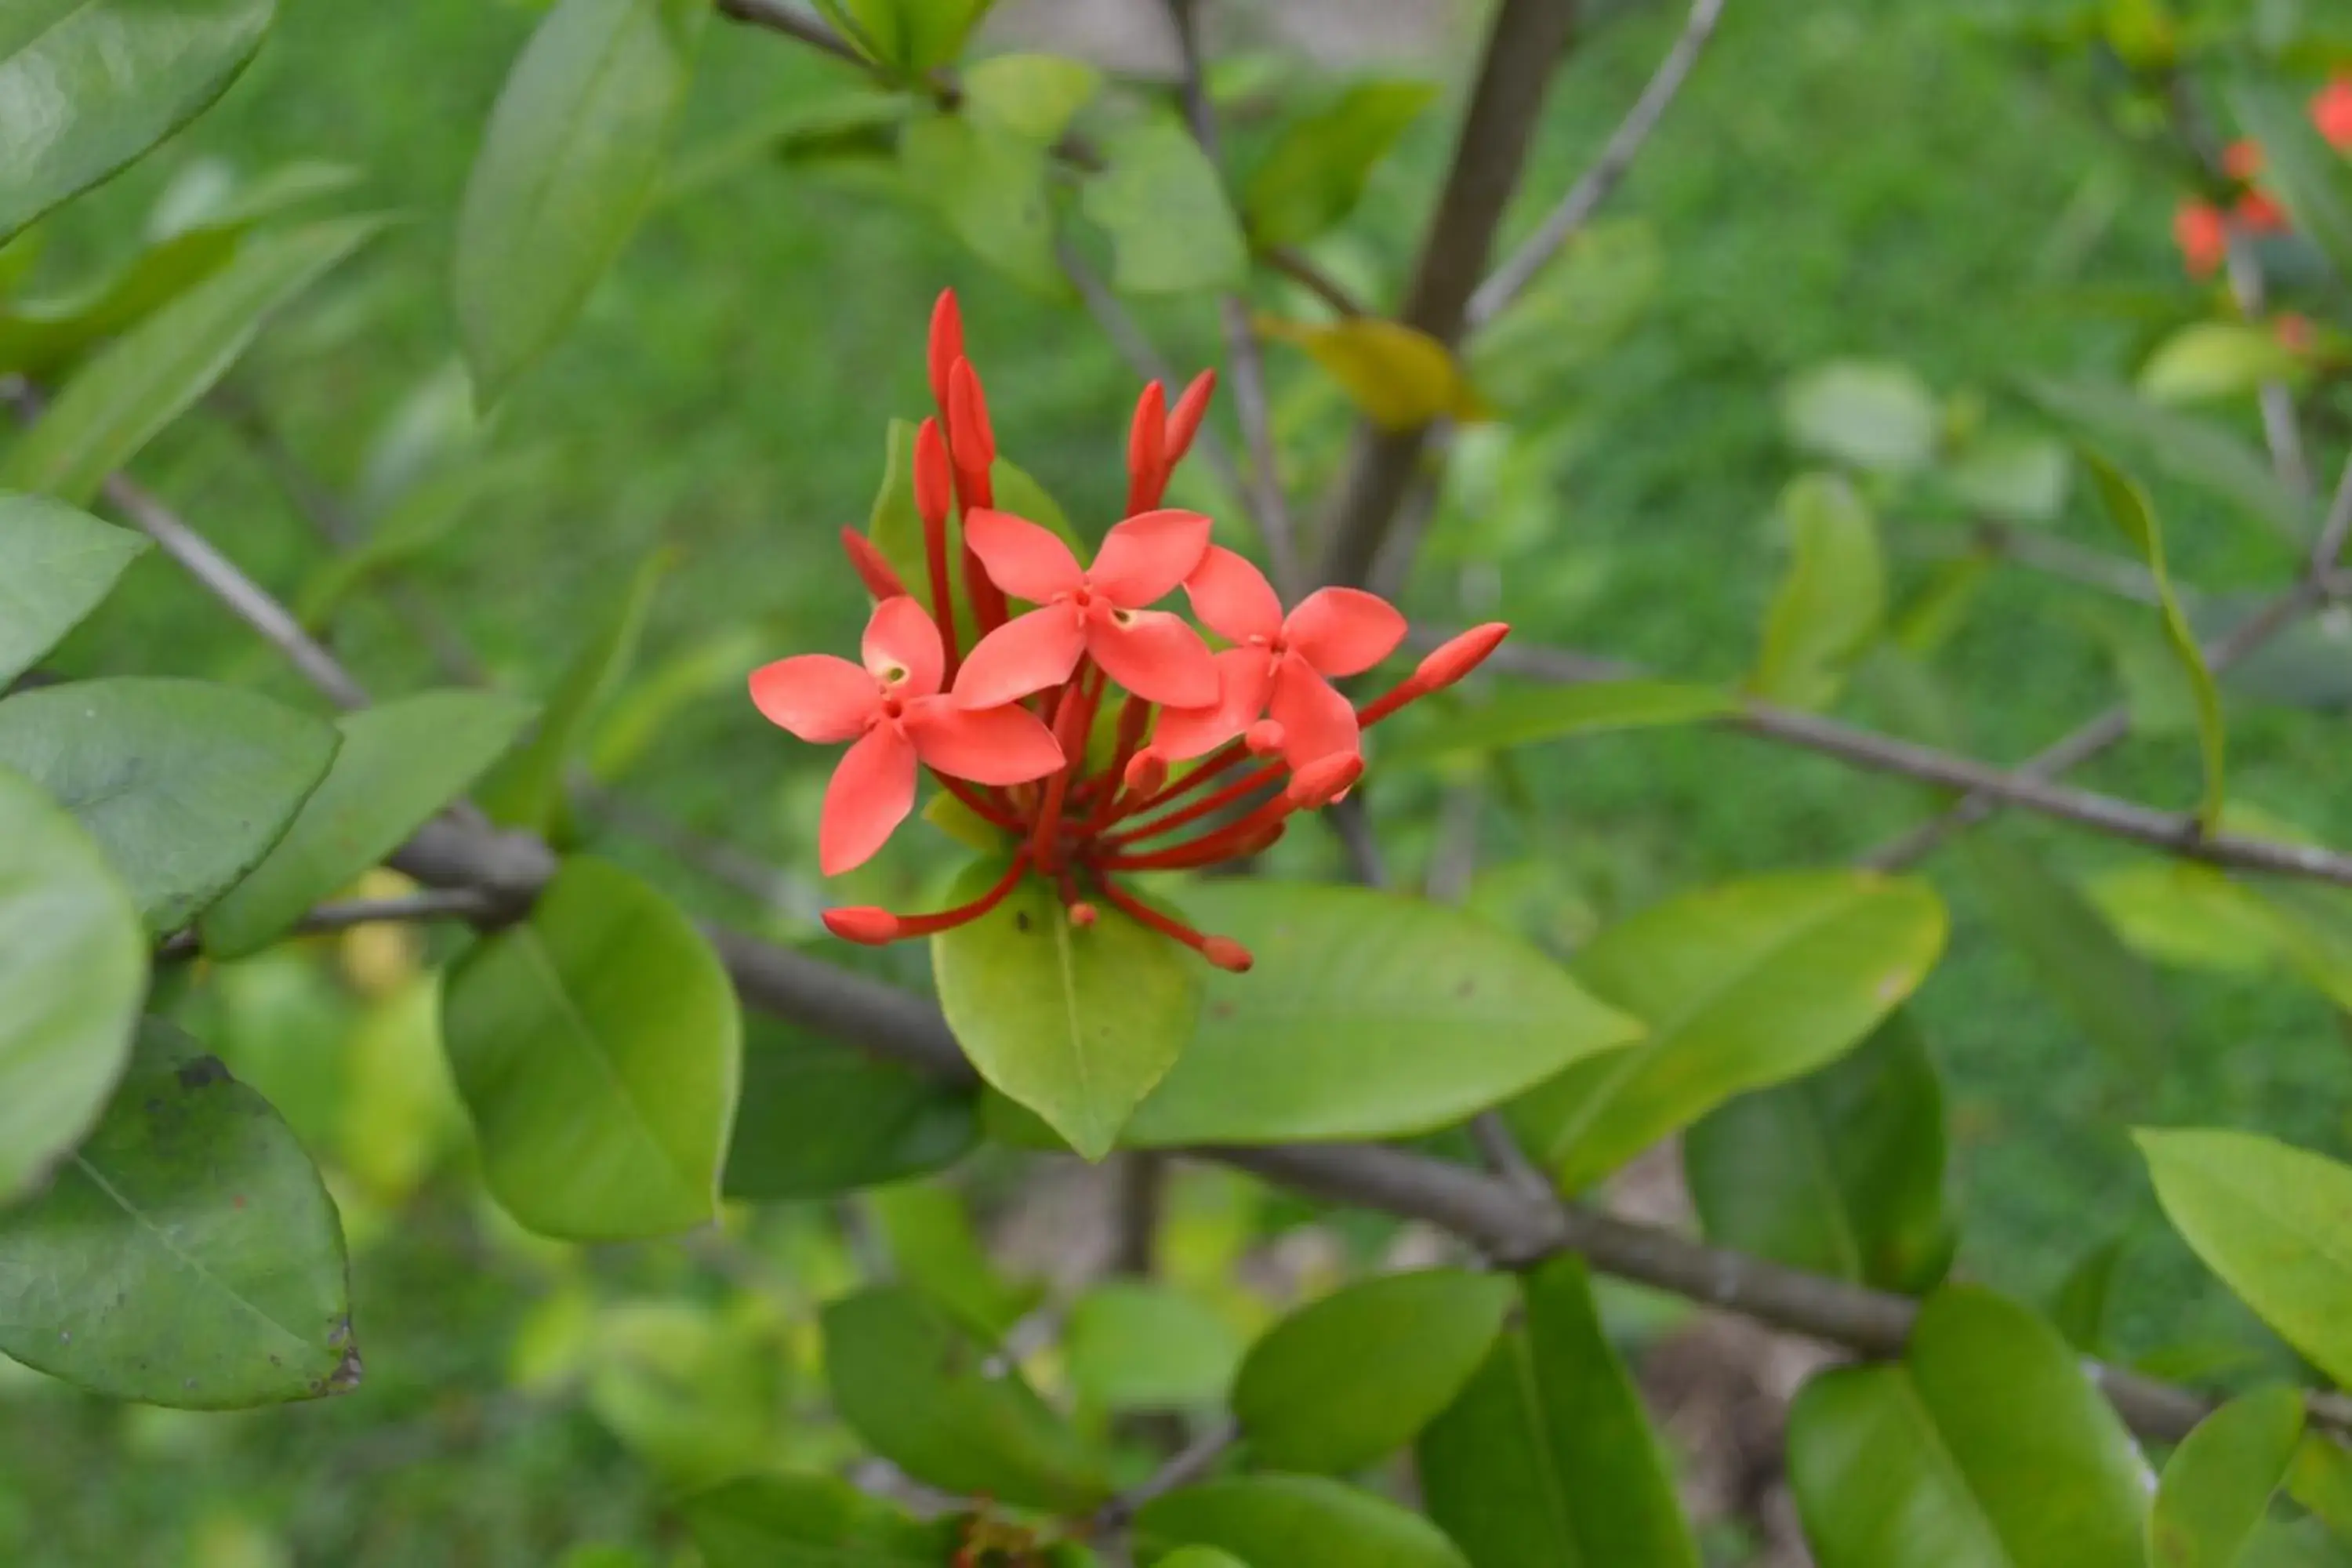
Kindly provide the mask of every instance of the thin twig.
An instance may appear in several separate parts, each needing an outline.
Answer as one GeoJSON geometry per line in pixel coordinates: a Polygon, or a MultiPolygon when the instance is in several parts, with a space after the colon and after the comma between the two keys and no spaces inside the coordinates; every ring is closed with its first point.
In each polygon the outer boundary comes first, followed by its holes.
{"type": "Polygon", "coordinates": [[[1238,1422],[1226,1415],[1204,1429],[1189,1444],[1144,1481],[1112,1499],[1098,1510],[1094,1520],[1094,1534],[1106,1535],[1124,1529],[1144,1506],[1162,1496],[1203,1479],[1241,1436],[1238,1422]]]}
{"type": "Polygon", "coordinates": [[[1391,879],[1371,825],[1363,790],[1360,788],[1327,808],[1323,814],[1331,831],[1337,837],[1349,861],[1350,874],[1357,882],[1368,888],[1385,889],[1391,885],[1391,879]]]}
{"type": "Polygon", "coordinates": [[[871,64],[821,21],[783,0],[717,0],[717,10],[725,17],[778,32],[826,54],[868,70],[871,64]]]}
{"type": "Polygon", "coordinates": [[[1687,79],[1719,21],[1726,0],[1696,0],[1683,30],[1626,116],[1607,141],[1600,156],[1583,174],[1538,230],[1483,282],[1468,302],[1467,320],[1473,330],[1502,312],[1557,254],[1580,231],[1620,184],[1687,79]]]}
{"type": "MultiPolygon", "coordinates": [[[[364,925],[388,923],[416,923],[450,921],[480,921],[494,918],[498,911],[495,901],[477,889],[434,889],[394,897],[354,900],[320,904],[308,912],[288,931],[288,935],[313,935],[336,933],[364,925]]],[[[199,931],[192,928],[173,933],[159,945],[154,955],[160,963],[196,957],[203,951],[199,931]]]]}
{"type": "Polygon", "coordinates": [[[582,769],[571,774],[567,785],[570,798],[590,820],[661,848],[698,872],[770,908],[812,924],[821,918],[824,898],[803,879],[761,860],[732,845],[702,836],[625,794],[603,786],[582,769]]]}
{"type": "Polygon", "coordinates": [[[1273,270],[1294,280],[1313,294],[1344,320],[1370,314],[1363,304],[1334,279],[1293,247],[1276,246],[1259,248],[1256,255],[1273,270]]]}

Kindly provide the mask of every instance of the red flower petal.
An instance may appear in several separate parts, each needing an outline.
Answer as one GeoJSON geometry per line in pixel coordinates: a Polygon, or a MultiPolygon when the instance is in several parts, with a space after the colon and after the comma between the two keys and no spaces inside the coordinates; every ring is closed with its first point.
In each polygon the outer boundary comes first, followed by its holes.
{"type": "Polygon", "coordinates": [[[1172,708],[1198,708],[1216,703],[1222,695],[1217,666],[1196,631],[1170,612],[1130,612],[1089,616],[1086,624],[1086,647],[1113,681],[1146,700],[1172,708]]]}
{"type": "Polygon", "coordinates": [[[1311,594],[1292,611],[1283,627],[1286,645],[1326,677],[1341,678],[1362,672],[1389,656],[1402,642],[1408,628],[1404,617],[1385,601],[1371,594],[1353,588],[1327,587],[1311,594]]]}
{"type": "Polygon", "coordinates": [[[963,335],[959,305],[952,289],[941,291],[935,304],[930,324],[928,349],[928,370],[935,402],[944,410],[948,404],[950,374],[953,363],[963,357],[963,335]]]}
{"type": "Polygon", "coordinates": [[[1212,523],[1204,514],[1164,509],[1131,517],[1109,528],[1087,577],[1091,587],[1115,604],[1133,609],[1144,608],[1170,594],[1198,568],[1209,545],[1212,523]]]}
{"type": "Polygon", "coordinates": [[[1048,602],[1055,594],[1076,590],[1084,575],[1077,561],[1063,541],[1047,529],[1011,513],[976,508],[966,515],[963,538],[968,548],[979,556],[991,580],[1007,594],[1037,605],[1048,602]]]}
{"type": "Polygon", "coordinates": [[[1048,728],[1027,710],[1013,706],[971,710],[960,709],[945,700],[934,700],[908,706],[905,726],[922,763],[940,773],[983,785],[1005,785],[1029,782],[1060,771],[1066,760],[1048,728]]]}
{"type": "Polygon", "coordinates": [[[1042,607],[1013,619],[982,638],[963,661],[952,692],[958,706],[969,709],[997,708],[1067,681],[1087,641],[1080,618],[1073,607],[1066,605],[1042,607]]]}
{"type": "Polygon", "coordinates": [[[1276,591],[1254,564],[1234,552],[1213,544],[1183,584],[1195,615],[1215,633],[1232,642],[1243,643],[1255,637],[1272,640],[1282,630],[1282,611],[1276,591]]]}
{"type": "Polygon", "coordinates": [[[2352,76],[2339,76],[2315,96],[2310,106],[2311,119],[2322,137],[2338,151],[2352,153],[2352,76]]]}
{"type": "Polygon", "coordinates": [[[855,663],[829,655],[802,655],[773,662],[752,672],[748,682],[752,701],[763,715],[801,740],[819,743],[837,742],[858,736],[882,700],[873,676],[855,663]]]}
{"type": "Polygon", "coordinates": [[[944,670],[944,651],[939,629],[922,605],[911,596],[900,595],[877,605],[863,637],[862,657],[872,679],[897,689],[897,694],[907,699],[929,698],[939,691],[944,670]]]}
{"type": "Polygon", "coordinates": [[[1226,648],[1213,656],[1220,681],[1220,700],[1202,708],[1163,709],[1153,731],[1152,748],[1171,760],[1181,761],[1201,756],[1243,733],[1264,711],[1272,679],[1273,661],[1265,648],[1226,648]]]}
{"type": "Polygon", "coordinates": [[[1360,733],[1353,706],[1300,656],[1285,657],[1276,671],[1268,704],[1269,716],[1282,727],[1284,757],[1296,773],[1337,754],[1353,754],[1360,751],[1360,733]]]}
{"type": "Polygon", "coordinates": [[[877,724],[846,751],[832,776],[824,801],[820,827],[820,865],[823,875],[833,876],[854,868],[874,856],[911,810],[916,786],[916,752],[913,744],[896,724],[877,724]]]}

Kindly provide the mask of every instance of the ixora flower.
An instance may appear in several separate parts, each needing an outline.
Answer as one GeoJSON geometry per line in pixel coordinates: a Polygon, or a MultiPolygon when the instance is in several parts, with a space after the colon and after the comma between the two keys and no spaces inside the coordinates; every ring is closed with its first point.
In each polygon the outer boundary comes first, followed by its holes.
{"type": "Polygon", "coordinates": [[[1377,596],[1355,589],[1322,588],[1286,613],[1273,587],[1244,557],[1212,543],[1209,517],[1160,505],[1169,479],[1198,434],[1214,384],[1205,372],[1171,405],[1159,383],[1144,388],[1129,431],[1127,515],[1110,526],[1088,563],[1055,531],[994,506],[995,441],[980,378],[964,355],[961,321],[951,292],[941,296],[930,324],[929,378],[939,414],[918,426],[912,458],[915,510],[922,522],[922,561],[894,561],[878,541],[845,529],[842,542],[855,574],[877,602],[858,663],[821,654],[786,658],[753,672],[750,689],[760,712],[804,742],[851,743],[827,789],[820,828],[821,868],[829,876],[864,863],[910,813],[920,770],[1004,838],[1009,862],[991,888],[962,906],[919,915],[859,906],[828,910],[824,922],[839,937],[873,945],[933,934],[983,918],[1032,876],[1055,889],[1073,925],[1095,923],[1102,904],[1235,972],[1253,963],[1239,942],[1193,930],[1123,885],[1133,873],[1200,868],[1260,853],[1283,835],[1292,816],[1339,799],[1364,773],[1360,731],[1475,669],[1508,632],[1496,622],[1447,641],[1381,697],[1355,706],[1331,682],[1367,671],[1394,652],[1405,635],[1404,617],[1377,596]],[[1198,618],[1230,647],[1213,654],[1196,628],[1159,604],[1182,587],[1198,618]],[[919,574],[922,599],[903,585],[919,574]]]}

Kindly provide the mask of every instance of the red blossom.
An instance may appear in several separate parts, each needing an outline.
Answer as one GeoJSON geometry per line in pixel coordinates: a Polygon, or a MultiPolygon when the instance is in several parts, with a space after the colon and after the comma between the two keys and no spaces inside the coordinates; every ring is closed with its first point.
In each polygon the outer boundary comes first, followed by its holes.
{"type": "Polygon", "coordinates": [[[2211,276],[2221,265],[2227,255],[2229,240],[2228,219],[2219,208],[2206,202],[2185,202],[2177,209],[2174,220],[2174,236],[2190,276],[2201,279],[2211,276]]]}
{"type": "Polygon", "coordinates": [[[2352,153],[2352,74],[2336,76],[2315,96],[2310,104],[2310,113],[2313,123],[2324,139],[2339,152],[2352,153]]]}

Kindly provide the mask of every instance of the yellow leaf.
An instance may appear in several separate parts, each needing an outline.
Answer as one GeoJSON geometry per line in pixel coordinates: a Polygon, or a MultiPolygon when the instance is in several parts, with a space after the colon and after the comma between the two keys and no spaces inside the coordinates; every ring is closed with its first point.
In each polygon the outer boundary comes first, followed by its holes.
{"type": "Polygon", "coordinates": [[[1268,318],[1259,321],[1261,333],[1301,346],[1371,420],[1390,430],[1410,430],[1444,416],[1471,421],[1486,417],[1488,411],[1468,382],[1456,358],[1433,337],[1397,322],[1360,316],[1328,324],[1311,324],[1268,318]]]}

